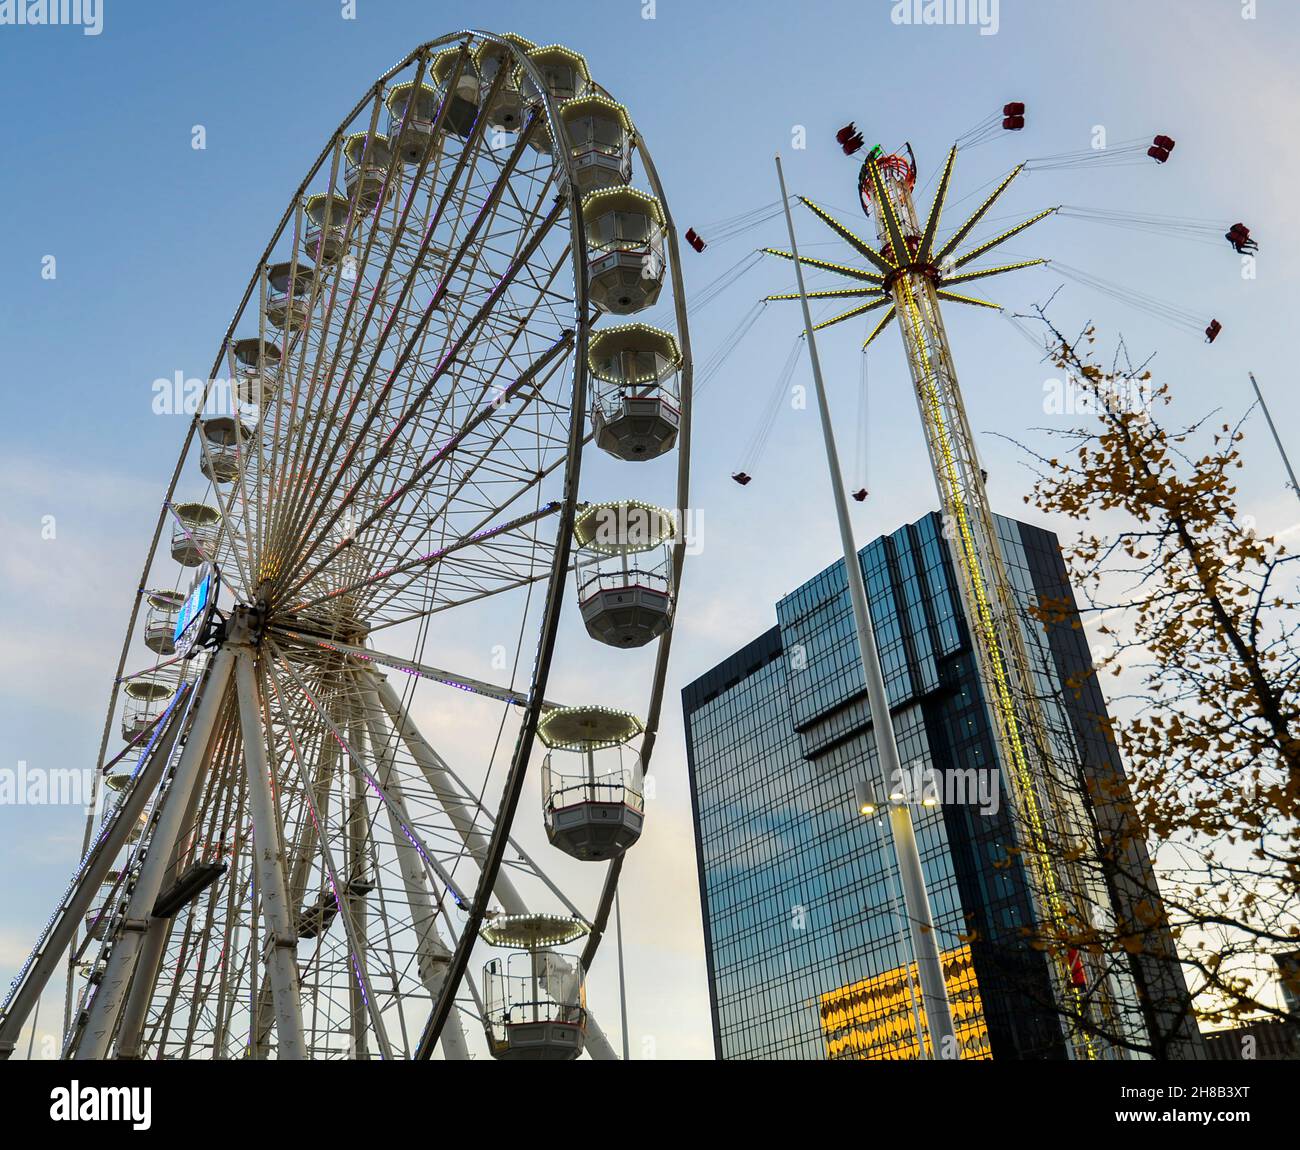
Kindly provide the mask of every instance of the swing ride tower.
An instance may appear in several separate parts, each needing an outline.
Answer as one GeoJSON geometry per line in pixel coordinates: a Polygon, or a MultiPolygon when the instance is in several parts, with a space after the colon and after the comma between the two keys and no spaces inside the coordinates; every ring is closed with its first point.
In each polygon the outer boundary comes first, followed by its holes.
{"type": "MultiPolygon", "coordinates": [[[[900,329],[952,556],[999,756],[1016,814],[1017,850],[1025,862],[1043,939],[1056,954],[1054,993],[1073,1056],[1084,1060],[1102,1056],[1089,1023],[1100,1026],[1113,1012],[1104,978],[1080,978],[1080,964],[1089,960],[1065,942],[1097,904],[1082,868],[1066,860],[1081,856],[1086,817],[1065,777],[1036,687],[1013,585],[999,543],[941,312],[941,301],[998,310],[998,305],[955,290],[972,281],[1045,263],[1042,258],[970,270],[960,270],[1055,211],[1050,208],[960,253],[959,248],[1024,167],[1016,166],[966,220],[940,242],[938,232],[958,150],[950,149],[930,211],[922,226],[913,201],[916,167],[911,153],[884,155],[874,148],[862,166],[858,185],[862,206],[876,225],[876,244],[869,243],[810,199],[800,200],[871,265],[865,269],[800,256],[801,263],[852,279],[854,286],[808,293],[810,299],[861,301],[813,327],[818,330],[885,309],[864,342],[864,349],[895,321],[900,329]]],[[[792,253],[764,248],[771,254],[792,260],[792,253]]],[[[768,299],[799,299],[795,292],[768,299]]]]}

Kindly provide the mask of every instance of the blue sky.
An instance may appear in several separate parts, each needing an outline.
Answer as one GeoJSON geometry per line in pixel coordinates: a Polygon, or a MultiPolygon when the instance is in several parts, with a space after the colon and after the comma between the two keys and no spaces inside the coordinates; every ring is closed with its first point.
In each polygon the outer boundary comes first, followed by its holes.
{"type": "MultiPolygon", "coordinates": [[[[1017,254],[1048,255],[1224,322],[1215,346],[1068,283],[1053,312],[1065,327],[1095,319],[1107,341],[1119,333],[1174,386],[1178,415],[1245,409],[1253,368],[1287,437],[1300,412],[1290,361],[1300,249],[1288,223],[1300,166],[1295,154],[1300,8],[1280,0],[1260,0],[1250,21],[1238,0],[1001,0],[997,36],[970,27],[894,26],[889,0],[791,3],[661,0],[648,20],[642,0],[513,4],[357,0],[355,21],[333,0],[187,5],[105,0],[103,34],[90,38],[74,28],[0,28],[0,120],[8,225],[0,235],[0,359],[7,413],[0,425],[0,766],[76,766],[92,762],[126,609],[184,427],[150,412],[155,378],[206,377],[231,312],[281,211],[335,124],[376,77],[422,41],[467,25],[568,45],[586,54],[594,76],[628,106],[653,152],[679,227],[700,226],[776,200],[772,153],[783,151],[790,189],[836,207],[857,227],[853,163],[835,149],[833,131],[850,119],[889,148],[910,139],[925,183],[955,137],[1010,99],[1028,103],[1027,130],[975,149],[960,159],[952,196],[963,197],[1024,158],[1084,148],[1097,124],[1115,141],[1167,131],[1179,141],[1170,164],[1028,175],[1007,196],[1007,216],[1061,203],[1249,223],[1262,245],[1256,280],[1244,281],[1229,249],[1051,219],[1010,245],[1017,254]],[[191,148],[193,126],[205,127],[207,149],[191,148]],[[41,539],[42,517],[53,515],[57,537],[41,539]],[[53,255],[58,278],[42,279],[42,259],[53,255]],[[806,128],[807,149],[791,147],[796,127],[806,128]]],[[[710,1045],[678,700],[679,688],[774,621],[773,602],[829,562],[838,551],[814,414],[784,409],[748,488],[729,481],[798,326],[795,305],[773,304],[696,406],[695,504],[705,512],[704,550],[687,569],[659,758],[662,815],[626,874],[632,1032],[662,1056],[708,1056],[710,1045]]],[[[1029,479],[1016,452],[989,431],[1042,443],[1044,366],[1001,318],[965,309],[949,316],[949,334],[997,510],[1020,515],[1029,479]]],[[[859,542],[921,516],[936,503],[897,337],[882,339],[870,358],[869,501],[854,508],[859,542]]],[[[0,978],[6,983],[74,864],[81,815],[67,807],[0,811],[0,978]]],[[[1291,528],[1296,511],[1261,420],[1254,418],[1241,502],[1267,532],[1291,528]]],[[[821,345],[847,469],[854,486],[859,327],[844,324],[821,345]]],[[[789,266],[759,265],[694,320],[696,361],[708,356],[761,293],[789,288],[789,266]]],[[[686,259],[688,299],[755,247],[785,241],[779,221],[686,259]]],[[[1036,269],[997,281],[987,294],[1019,311],[1050,294],[1061,277],[1036,269]]],[[[809,254],[845,260],[849,253],[807,213],[796,220],[809,254]]]]}

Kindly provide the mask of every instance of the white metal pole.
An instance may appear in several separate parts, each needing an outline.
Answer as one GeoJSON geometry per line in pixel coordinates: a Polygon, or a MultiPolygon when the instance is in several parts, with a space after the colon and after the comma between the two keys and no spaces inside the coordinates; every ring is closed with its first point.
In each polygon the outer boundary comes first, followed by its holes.
{"type": "Polygon", "coordinates": [[[623,942],[621,919],[621,908],[619,892],[616,887],[614,903],[618,965],[619,990],[622,1040],[622,1054],[625,1061],[630,1059],[630,1046],[628,1028],[623,942]]]}
{"type": "Polygon", "coordinates": [[[280,831],[271,786],[253,652],[249,646],[239,646],[236,661],[236,681],[248,785],[249,804],[253,820],[256,867],[267,941],[268,960],[275,1011],[278,1058],[299,1061],[306,1058],[296,954],[298,939],[293,910],[288,904],[288,893],[280,831]]]}
{"type": "Polygon", "coordinates": [[[907,961],[907,944],[904,920],[905,914],[900,911],[898,899],[891,886],[890,897],[896,925],[899,951],[905,963],[906,982],[911,1010],[913,1017],[918,1059],[925,1060],[929,1057],[926,1048],[919,1001],[916,994],[915,980],[912,975],[911,962],[907,961]]]}
{"type": "Polygon", "coordinates": [[[1251,371],[1249,377],[1271,433],[1278,449],[1289,478],[1289,485],[1300,499],[1300,484],[1293,469],[1286,451],[1272,418],[1269,409],[1255,378],[1251,371]]]}
{"type": "MultiPolygon", "coordinates": [[[[442,808],[476,863],[481,864],[486,857],[487,839],[479,828],[472,798],[466,798],[457,793],[455,782],[437,754],[424,738],[403,706],[400,698],[390,684],[381,675],[375,684],[382,704],[390,717],[394,728],[421,770],[442,808]]],[[[527,906],[504,869],[498,874],[493,891],[507,914],[526,914],[527,906]]]]}
{"type": "MultiPolygon", "coordinates": [[[[357,680],[362,698],[376,772],[381,785],[393,800],[394,807],[388,808],[389,825],[416,938],[416,963],[417,973],[430,996],[435,999],[440,992],[450,958],[450,951],[437,932],[437,911],[426,883],[425,869],[419,853],[404,833],[403,823],[411,824],[396,767],[397,733],[383,723],[384,710],[374,683],[380,676],[370,672],[358,672],[357,680]]],[[[468,1060],[468,1053],[458,1011],[453,1011],[440,1037],[444,1060],[468,1060]]]]}
{"type": "MultiPolygon", "coordinates": [[[[872,730],[880,768],[887,788],[903,775],[887,697],[883,672],[867,604],[865,588],[851,526],[826,395],[780,156],[776,155],[776,166],[801,304],[847,578],[872,720],[872,730]]],[[[938,1055],[960,1056],[947,995],[925,883],[910,814],[905,804],[890,803],[889,822],[919,974],[933,1050],[938,1055]]]]}
{"type": "Polygon", "coordinates": [[[72,1056],[79,1060],[105,1059],[122,1012],[156,903],[189,807],[189,798],[198,781],[222,707],[234,657],[226,647],[217,651],[200,691],[194,719],[170,783],[164,793],[142,866],[129,901],[126,916],[110,952],[107,969],[90,1006],[88,1021],[72,1056]]]}

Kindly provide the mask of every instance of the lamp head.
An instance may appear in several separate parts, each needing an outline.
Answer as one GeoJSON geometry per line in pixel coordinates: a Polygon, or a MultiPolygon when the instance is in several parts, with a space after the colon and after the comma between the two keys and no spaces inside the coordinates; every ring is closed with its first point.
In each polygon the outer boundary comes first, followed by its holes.
{"type": "Polygon", "coordinates": [[[856,805],[859,814],[865,817],[871,817],[876,813],[879,805],[874,784],[866,780],[859,780],[854,783],[856,805]]]}

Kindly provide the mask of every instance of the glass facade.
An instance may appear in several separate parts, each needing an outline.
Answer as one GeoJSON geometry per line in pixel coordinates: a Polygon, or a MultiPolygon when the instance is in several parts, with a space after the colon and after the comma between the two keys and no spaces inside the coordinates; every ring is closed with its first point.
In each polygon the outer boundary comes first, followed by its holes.
{"type": "MultiPolygon", "coordinates": [[[[910,996],[919,996],[886,820],[859,816],[854,799],[855,782],[880,779],[843,566],[838,562],[777,603],[777,625],[684,689],[683,696],[716,1051],[719,1057],[748,1059],[915,1058],[919,1047],[910,996]]],[[[1034,916],[1025,875],[1014,851],[1010,811],[939,515],[932,515],[870,544],[859,553],[902,762],[915,772],[938,767],[939,805],[913,808],[917,838],[963,1057],[1061,1059],[1070,1055],[1053,1002],[1047,959],[1024,941],[1034,916]]],[[[1016,588],[1026,599],[1069,592],[1054,535],[1000,518],[998,532],[1016,588]]],[[[1077,631],[1068,648],[1025,626],[1040,695],[1062,697],[1061,683],[1090,664],[1086,643],[1077,631]]],[[[1077,739],[1086,725],[1064,700],[1049,717],[1054,739],[1077,739]]]]}

